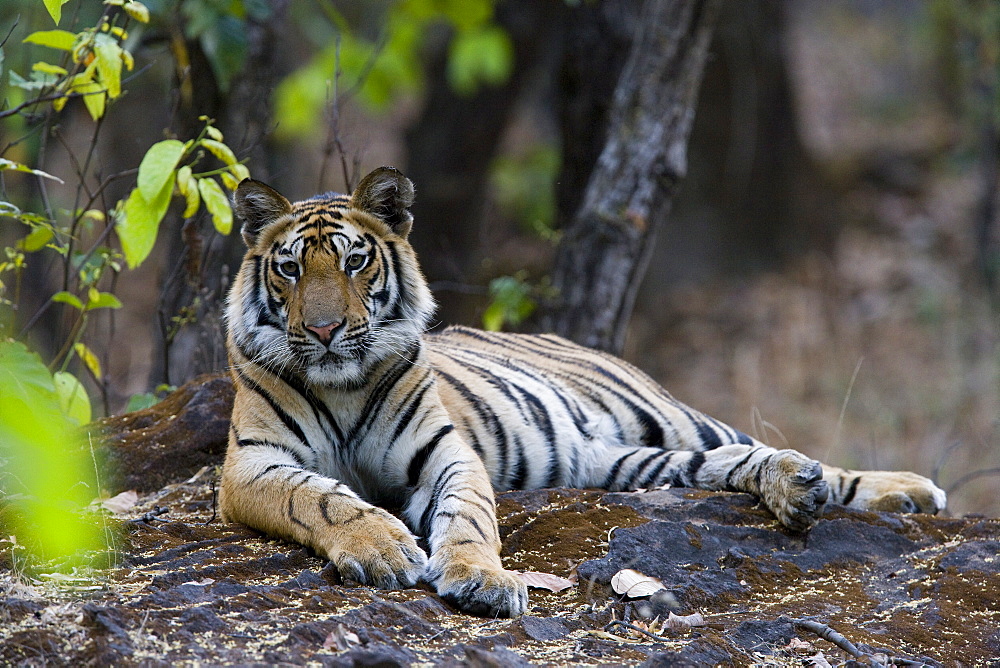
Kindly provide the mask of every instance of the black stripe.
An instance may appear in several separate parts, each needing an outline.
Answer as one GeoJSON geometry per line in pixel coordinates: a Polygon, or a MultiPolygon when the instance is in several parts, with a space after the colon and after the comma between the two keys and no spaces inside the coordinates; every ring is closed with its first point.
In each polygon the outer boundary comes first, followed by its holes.
{"type": "Polygon", "coordinates": [[[704,464],[706,460],[705,454],[701,452],[694,452],[686,468],[687,475],[692,484],[691,486],[697,486],[696,481],[697,473],[704,464]]]}
{"type": "Polygon", "coordinates": [[[344,443],[344,435],[328,406],[316,396],[314,392],[302,381],[298,378],[292,375],[279,372],[275,374],[278,378],[301,396],[308,404],[312,409],[316,417],[318,423],[322,426],[320,419],[321,414],[330,426],[338,445],[344,443]]]}
{"type": "Polygon", "coordinates": [[[306,467],[305,463],[299,454],[289,447],[283,444],[261,439],[238,439],[237,446],[242,447],[255,446],[270,447],[281,451],[292,457],[300,467],[306,467]]]}
{"type": "Polygon", "coordinates": [[[663,450],[652,454],[646,457],[634,468],[629,476],[624,486],[628,489],[632,489],[636,488],[636,484],[637,478],[642,471],[653,461],[664,454],[663,450]]]}
{"type": "Polygon", "coordinates": [[[267,474],[277,469],[282,468],[290,468],[298,470],[302,470],[297,467],[293,465],[285,464],[270,464],[263,470],[254,477],[250,482],[255,482],[267,474]]]}
{"type": "Polygon", "coordinates": [[[409,403],[397,423],[389,443],[394,443],[413,419],[414,415],[431,383],[426,383],[414,386],[402,403],[405,405],[408,401],[409,403]],[[417,392],[417,396],[413,397],[414,392],[417,392]]]}
{"type": "Polygon", "coordinates": [[[381,415],[380,409],[391,391],[406,373],[413,368],[413,362],[420,350],[421,343],[418,339],[400,356],[383,376],[368,397],[357,421],[345,437],[345,448],[352,448],[356,443],[363,430],[367,431],[381,415]]]}
{"type": "Polygon", "coordinates": [[[428,458],[446,435],[454,430],[454,426],[450,424],[438,430],[428,443],[419,449],[412,458],[407,468],[407,479],[409,487],[415,487],[419,479],[419,476],[428,458]]]}
{"type": "Polygon", "coordinates": [[[755,453],[760,449],[754,447],[747,455],[728,471],[725,481],[725,488],[732,491],[740,491],[733,488],[733,487],[731,482],[735,474],[744,466],[748,463],[755,453]]]}
{"type": "Polygon", "coordinates": [[[612,485],[614,484],[618,473],[626,460],[630,457],[639,452],[639,450],[635,449],[618,458],[610,469],[601,488],[610,490],[613,489],[612,485]]]}
{"type": "Polygon", "coordinates": [[[849,505],[855,496],[860,482],[860,476],[856,476],[852,481],[849,486],[848,490],[846,494],[842,499],[841,504],[845,506],[849,505]]]}
{"type": "Polygon", "coordinates": [[[638,486],[644,488],[648,487],[655,483],[662,471],[672,458],[678,451],[667,451],[661,454],[662,459],[649,473],[638,486]]]}
{"type": "Polygon", "coordinates": [[[453,468],[466,462],[455,461],[450,463],[439,473],[432,492],[430,500],[420,518],[419,526],[423,535],[429,537],[429,523],[438,503],[438,499],[442,489],[454,475],[458,475],[462,471],[452,471],[453,468]]]}
{"type": "Polygon", "coordinates": [[[247,388],[264,398],[274,412],[286,427],[291,432],[305,445],[309,448],[309,443],[301,427],[295,419],[281,408],[273,397],[255,382],[244,374],[241,369],[236,369],[236,373],[238,378],[247,388]]]}

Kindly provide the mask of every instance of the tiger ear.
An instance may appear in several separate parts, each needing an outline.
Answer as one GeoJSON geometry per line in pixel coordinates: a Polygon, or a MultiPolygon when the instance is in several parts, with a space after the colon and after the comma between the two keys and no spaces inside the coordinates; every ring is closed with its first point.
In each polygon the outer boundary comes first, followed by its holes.
{"type": "Polygon", "coordinates": [[[241,232],[244,240],[248,247],[252,247],[256,242],[261,231],[267,226],[283,216],[291,213],[292,207],[287,199],[271,187],[259,181],[247,178],[238,185],[234,195],[234,210],[237,216],[242,222],[241,232]]]}
{"type": "Polygon", "coordinates": [[[350,206],[371,214],[388,224],[396,234],[406,238],[412,226],[413,218],[409,210],[414,201],[414,186],[397,168],[384,166],[376,169],[363,178],[351,197],[350,206]]]}

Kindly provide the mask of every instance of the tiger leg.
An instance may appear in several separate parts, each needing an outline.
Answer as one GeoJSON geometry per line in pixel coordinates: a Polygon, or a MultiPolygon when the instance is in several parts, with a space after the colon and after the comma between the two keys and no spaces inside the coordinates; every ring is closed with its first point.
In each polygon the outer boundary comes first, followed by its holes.
{"type": "Polygon", "coordinates": [[[418,483],[404,511],[409,525],[428,539],[431,555],[423,579],[434,587],[439,595],[466,613],[492,617],[513,617],[524,613],[527,605],[527,587],[514,573],[504,570],[499,557],[501,545],[497,524],[493,489],[482,461],[465,441],[453,431],[442,439],[421,465],[419,471],[411,471],[418,483]]]}
{"type": "Polygon", "coordinates": [[[830,486],[831,501],[849,507],[867,510],[911,513],[916,512],[935,514],[946,506],[946,493],[930,480],[914,473],[902,471],[852,471],[823,464],[824,478],[830,486]]]}
{"type": "Polygon", "coordinates": [[[610,463],[603,478],[599,472],[589,484],[613,490],[622,490],[661,486],[665,484],[709,490],[722,490],[748,492],[758,496],[784,526],[797,530],[804,530],[815,524],[829,495],[829,488],[819,463],[794,450],[777,450],[759,443],[749,445],[737,444],[723,446],[706,451],[666,450],[647,448],[628,449],[617,447],[610,449],[610,463]]]}
{"type": "Polygon", "coordinates": [[[424,570],[426,557],[405,525],[391,514],[362,500],[343,483],[302,468],[288,452],[263,442],[252,444],[248,439],[236,444],[235,437],[230,444],[223,470],[219,501],[223,519],[244,524],[268,534],[306,545],[335,564],[343,578],[384,589],[406,588],[415,584],[424,570]]]}

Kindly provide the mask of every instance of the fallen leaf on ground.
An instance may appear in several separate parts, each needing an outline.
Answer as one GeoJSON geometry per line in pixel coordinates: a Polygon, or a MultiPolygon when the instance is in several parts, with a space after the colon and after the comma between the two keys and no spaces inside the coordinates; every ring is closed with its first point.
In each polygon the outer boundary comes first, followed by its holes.
{"type": "Polygon", "coordinates": [[[637,598],[649,596],[658,591],[666,589],[663,583],[657,578],[645,575],[632,569],[624,569],[619,571],[612,577],[611,582],[613,588],[616,593],[625,595],[630,598],[637,598]]]}
{"type": "Polygon", "coordinates": [[[701,614],[696,612],[689,615],[680,616],[670,612],[668,617],[664,622],[662,628],[677,629],[686,629],[706,625],[704,618],[701,614]]]}
{"type": "Polygon", "coordinates": [[[129,510],[137,504],[138,500],[138,495],[136,490],[127,490],[113,497],[106,499],[100,500],[100,506],[116,514],[120,514],[129,510]]]}
{"type": "Polygon", "coordinates": [[[335,649],[338,651],[343,651],[361,643],[359,636],[349,630],[342,624],[339,624],[336,628],[328,634],[322,646],[325,650],[335,649]]]}
{"type": "Polygon", "coordinates": [[[546,589],[553,592],[559,592],[576,585],[575,581],[551,574],[542,572],[534,572],[530,571],[517,573],[518,577],[529,587],[542,589],[546,589]]]}

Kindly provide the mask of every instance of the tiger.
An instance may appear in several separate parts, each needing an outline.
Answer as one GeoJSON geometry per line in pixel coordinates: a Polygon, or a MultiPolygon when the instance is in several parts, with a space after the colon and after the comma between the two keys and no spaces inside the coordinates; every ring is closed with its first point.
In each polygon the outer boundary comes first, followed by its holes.
{"type": "Polygon", "coordinates": [[[515,617],[525,612],[528,600],[525,582],[502,565],[494,494],[504,490],[567,487],[622,491],[669,486],[752,493],[788,530],[803,531],[814,525],[828,502],[869,510],[936,513],[946,506],[946,494],[929,479],[910,472],[852,471],[824,465],[793,449],[775,449],[678,401],[651,378],[627,362],[551,334],[503,333],[456,326],[428,334],[436,304],[408,239],[413,223],[414,185],[396,168],[382,166],[365,176],[350,195],[327,193],[293,203],[264,183],[249,178],[239,183],[232,202],[247,249],[226,301],[228,363],[236,391],[218,499],[222,518],[307,547],[334,564],[343,581],[385,589],[410,588],[422,581],[461,612],[488,617],[515,617]]]}

